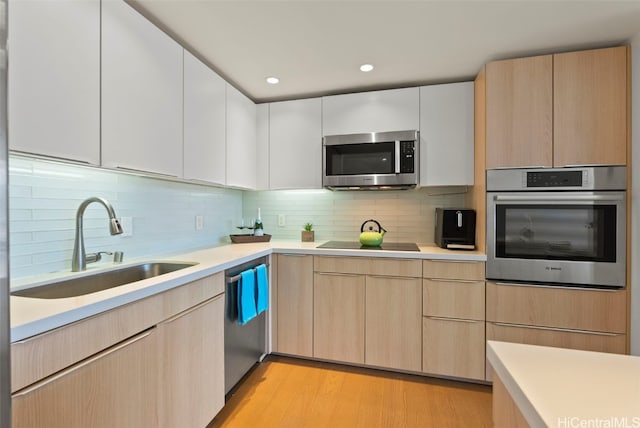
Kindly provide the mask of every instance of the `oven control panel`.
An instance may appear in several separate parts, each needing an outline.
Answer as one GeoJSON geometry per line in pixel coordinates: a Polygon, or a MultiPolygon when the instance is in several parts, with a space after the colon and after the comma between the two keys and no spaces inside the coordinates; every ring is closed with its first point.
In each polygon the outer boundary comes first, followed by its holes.
{"type": "Polygon", "coordinates": [[[566,187],[581,187],[585,184],[586,178],[587,175],[584,170],[574,170],[570,171],[528,171],[523,174],[526,179],[526,183],[522,183],[528,188],[543,188],[566,187]]]}

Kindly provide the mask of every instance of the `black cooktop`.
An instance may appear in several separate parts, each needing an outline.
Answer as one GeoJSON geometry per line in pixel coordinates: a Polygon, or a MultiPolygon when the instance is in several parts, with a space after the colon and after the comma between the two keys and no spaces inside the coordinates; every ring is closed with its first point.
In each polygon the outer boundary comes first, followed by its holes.
{"type": "Polygon", "coordinates": [[[399,243],[391,242],[387,243],[385,242],[380,246],[374,247],[361,245],[359,242],[349,241],[329,241],[321,245],[317,246],[317,248],[344,249],[353,249],[376,250],[399,251],[420,251],[419,247],[414,243],[399,243]]]}

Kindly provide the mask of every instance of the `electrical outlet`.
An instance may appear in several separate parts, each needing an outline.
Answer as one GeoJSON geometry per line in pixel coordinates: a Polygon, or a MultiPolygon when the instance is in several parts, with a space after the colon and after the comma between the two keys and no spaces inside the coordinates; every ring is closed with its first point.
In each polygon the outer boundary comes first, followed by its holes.
{"type": "Polygon", "coordinates": [[[195,226],[196,230],[202,230],[203,228],[203,216],[201,215],[197,215],[195,218],[195,226]]]}
{"type": "Polygon", "coordinates": [[[120,223],[123,230],[123,233],[119,236],[125,237],[134,235],[133,234],[133,224],[132,217],[121,217],[120,219],[120,223]]]}
{"type": "Polygon", "coordinates": [[[286,226],[286,222],[285,215],[283,214],[278,214],[278,225],[279,227],[283,227],[286,226]]]}

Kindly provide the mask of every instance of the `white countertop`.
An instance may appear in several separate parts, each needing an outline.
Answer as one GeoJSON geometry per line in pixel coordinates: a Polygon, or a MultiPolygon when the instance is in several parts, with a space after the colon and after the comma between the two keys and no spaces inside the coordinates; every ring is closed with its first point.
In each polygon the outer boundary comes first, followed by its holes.
{"type": "Polygon", "coordinates": [[[640,427],[640,357],[633,356],[511,343],[488,341],[487,358],[531,427],[640,427]]]}
{"type": "Polygon", "coordinates": [[[152,278],[77,297],[56,299],[42,299],[11,296],[11,341],[15,342],[79,320],[205,277],[253,259],[275,253],[289,253],[365,257],[390,257],[399,258],[486,261],[486,255],[476,251],[454,251],[442,249],[433,245],[419,245],[421,252],[374,250],[348,250],[315,248],[323,242],[272,241],[268,243],[231,244],[205,249],[173,254],[165,256],[140,258],[118,265],[107,263],[89,266],[85,272],[73,273],[67,271],[19,279],[10,283],[13,290],[46,283],[59,279],[87,275],[98,271],[117,268],[149,261],[173,261],[196,262],[197,265],[152,278]]]}

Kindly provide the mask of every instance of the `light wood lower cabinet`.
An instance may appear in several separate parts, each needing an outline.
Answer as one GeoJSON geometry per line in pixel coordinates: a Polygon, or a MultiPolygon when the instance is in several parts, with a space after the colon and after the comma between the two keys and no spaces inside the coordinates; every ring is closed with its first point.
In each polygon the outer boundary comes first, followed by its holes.
{"type": "Polygon", "coordinates": [[[423,365],[422,370],[427,373],[472,379],[484,380],[485,374],[485,330],[484,321],[431,317],[423,317],[423,365]]]}
{"type": "Polygon", "coordinates": [[[12,427],[17,428],[50,427],[48,428],[127,427],[158,426],[158,417],[156,412],[157,382],[157,332],[152,329],[121,343],[22,390],[14,394],[12,400],[12,427]]]}
{"type": "Polygon", "coordinates": [[[12,387],[13,427],[156,427],[206,426],[224,404],[224,276],[222,272],[114,309],[11,345],[12,358],[17,362],[12,368],[12,387]]]}
{"type": "Polygon", "coordinates": [[[365,363],[368,365],[420,372],[422,364],[421,358],[422,350],[421,336],[422,322],[422,287],[421,280],[417,278],[405,278],[368,276],[366,280],[365,353],[365,363]]]}
{"type": "Polygon", "coordinates": [[[224,349],[224,296],[220,295],[172,318],[158,325],[160,368],[160,378],[158,408],[161,427],[205,427],[223,407],[225,402],[224,379],[224,353],[219,350],[224,349]]]}
{"type": "Polygon", "coordinates": [[[365,277],[361,275],[350,275],[326,273],[314,273],[314,309],[313,336],[314,340],[313,357],[360,364],[365,364],[365,339],[364,335],[365,307],[365,277]]]}
{"type": "Polygon", "coordinates": [[[601,352],[620,353],[625,353],[626,345],[626,335],[621,333],[607,333],[587,331],[571,330],[555,328],[487,322],[486,328],[487,340],[491,340],[557,347],[601,352]]]}
{"type": "Polygon", "coordinates": [[[309,357],[313,357],[313,256],[293,254],[278,254],[277,269],[277,352],[282,353],[309,357]]]}

